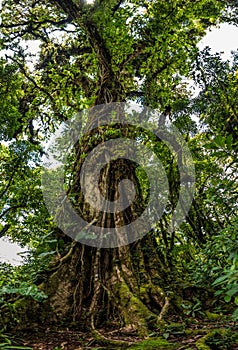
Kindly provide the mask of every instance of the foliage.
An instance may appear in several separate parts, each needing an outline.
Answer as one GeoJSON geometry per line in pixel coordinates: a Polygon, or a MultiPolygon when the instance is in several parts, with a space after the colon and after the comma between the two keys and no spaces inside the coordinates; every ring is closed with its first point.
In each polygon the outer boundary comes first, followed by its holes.
{"type": "MultiPolygon", "coordinates": [[[[238,305],[238,250],[237,239],[233,244],[229,251],[229,255],[226,262],[227,263],[223,269],[220,273],[221,275],[213,283],[214,286],[220,288],[215,294],[216,296],[223,295],[225,302],[229,303],[232,301],[237,307],[238,305]]],[[[238,307],[234,311],[232,316],[234,320],[238,320],[238,307]]],[[[237,225],[236,227],[233,229],[237,229],[237,225]]]]}
{"type": "Polygon", "coordinates": [[[4,333],[4,329],[3,329],[1,330],[0,331],[0,349],[3,350],[13,349],[20,350],[32,350],[32,348],[23,346],[19,346],[15,345],[15,341],[10,340],[9,336],[8,335],[4,333]]]}
{"type": "MultiPolygon", "coordinates": [[[[234,306],[237,305],[237,295],[238,291],[237,280],[237,260],[238,256],[237,235],[237,218],[234,222],[221,231],[216,235],[215,235],[204,245],[203,249],[196,253],[193,261],[189,263],[190,281],[195,285],[211,291],[214,289],[216,298],[215,297],[212,304],[216,304],[217,309],[222,296],[227,304],[228,302],[233,309],[233,319],[237,321],[237,307],[234,311],[234,306]]],[[[226,309],[223,303],[223,311],[226,309]]],[[[194,304],[191,308],[195,308],[194,304]]]]}
{"type": "Polygon", "coordinates": [[[230,61],[223,62],[219,54],[211,55],[208,47],[197,57],[197,65],[193,74],[195,80],[201,89],[199,96],[195,98],[196,106],[195,110],[199,113],[201,120],[209,129],[214,135],[215,141],[211,146],[216,152],[220,149],[224,152],[226,147],[227,152],[231,151],[232,148],[236,150],[237,140],[237,121],[236,108],[238,97],[236,86],[237,86],[237,80],[238,56],[236,52],[233,52],[233,56],[232,65],[230,61]]]}
{"type": "Polygon", "coordinates": [[[206,340],[205,342],[209,347],[212,350],[231,350],[237,345],[238,337],[238,333],[230,329],[224,330],[220,329],[222,330],[217,330],[212,332],[206,336],[206,340]]]}
{"type": "Polygon", "coordinates": [[[196,318],[194,317],[204,316],[204,313],[202,309],[202,303],[201,301],[197,299],[197,301],[192,304],[186,304],[182,303],[181,305],[184,310],[184,314],[191,317],[196,318]]]}
{"type": "Polygon", "coordinates": [[[18,294],[22,296],[31,297],[35,300],[39,302],[42,301],[48,297],[43,292],[39,290],[37,286],[33,284],[28,284],[25,282],[22,283],[18,286],[20,287],[15,288],[8,286],[7,285],[3,287],[2,288],[0,291],[0,295],[11,294],[18,294]]]}

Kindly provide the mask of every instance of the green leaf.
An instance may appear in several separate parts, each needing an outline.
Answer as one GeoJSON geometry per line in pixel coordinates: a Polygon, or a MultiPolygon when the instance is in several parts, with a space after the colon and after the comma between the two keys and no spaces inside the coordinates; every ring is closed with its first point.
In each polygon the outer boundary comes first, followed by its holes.
{"type": "Polygon", "coordinates": [[[56,252],[57,251],[51,251],[49,252],[44,252],[40,254],[39,255],[40,258],[42,258],[46,257],[50,255],[54,255],[56,252]]]}
{"type": "Polygon", "coordinates": [[[227,275],[223,275],[225,276],[221,276],[215,280],[212,284],[213,285],[218,285],[222,283],[226,280],[227,280],[227,275]]]}
{"type": "Polygon", "coordinates": [[[167,333],[163,333],[163,337],[167,340],[169,338],[170,334],[171,333],[165,332],[167,333]]]}
{"type": "Polygon", "coordinates": [[[231,296],[227,295],[224,297],[224,299],[228,304],[231,300],[231,296]]]}
{"type": "Polygon", "coordinates": [[[213,142],[222,148],[226,147],[225,146],[225,142],[226,140],[223,136],[219,135],[215,137],[213,141],[215,141],[213,142]]]}
{"type": "Polygon", "coordinates": [[[238,285],[237,288],[234,288],[227,291],[226,294],[230,296],[231,298],[234,294],[238,293],[238,285]]]}
{"type": "Polygon", "coordinates": [[[232,135],[228,135],[226,139],[226,144],[229,151],[233,150],[232,149],[233,143],[233,136],[232,135]]]}
{"type": "Polygon", "coordinates": [[[236,308],[232,315],[232,319],[236,321],[238,320],[238,308],[236,308]]]}

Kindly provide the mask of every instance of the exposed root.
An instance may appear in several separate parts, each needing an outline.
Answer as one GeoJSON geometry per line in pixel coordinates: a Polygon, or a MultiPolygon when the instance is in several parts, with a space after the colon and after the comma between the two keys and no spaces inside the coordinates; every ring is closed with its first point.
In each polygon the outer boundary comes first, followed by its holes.
{"type": "Polygon", "coordinates": [[[99,265],[100,257],[101,253],[99,247],[96,252],[96,255],[94,265],[94,274],[93,272],[94,278],[94,292],[89,310],[91,328],[93,332],[96,331],[94,321],[94,317],[95,315],[97,302],[99,293],[100,293],[100,289],[99,270],[99,265]]]}
{"type": "MultiPolygon", "coordinates": [[[[78,282],[74,290],[73,297],[73,322],[77,321],[76,320],[77,316],[81,310],[82,303],[83,299],[83,284],[80,278],[79,278],[78,282]],[[78,288],[79,290],[79,292],[77,297],[78,288]]],[[[82,245],[80,259],[80,265],[81,269],[80,273],[83,277],[84,273],[84,257],[85,247],[86,246],[82,245]]]]}
{"type": "Polygon", "coordinates": [[[59,261],[59,263],[58,267],[62,265],[62,263],[68,260],[72,254],[73,252],[73,250],[77,243],[78,242],[74,241],[71,243],[71,245],[70,249],[67,254],[62,257],[59,261]]]}
{"type": "Polygon", "coordinates": [[[166,295],[165,300],[165,302],[158,317],[158,321],[161,322],[163,319],[165,315],[166,315],[170,305],[169,299],[166,295]]]}
{"type": "Polygon", "coordinates": [[[98,330],[94,329],[92,333],[96,340],[103,343],[103,344],[108,345],[110,344],[113,345],[129,346],[135,343],[135,342],[126,341],[115,339],[109,338],[105,336],[100,332],[98,330]]]}
{"type": "Polygon", "coordinates": [[[95,314],[97,308],[98,298],[100,291],[101,283],[99,277],[99,268],[100,256],[101,252],[100,249],[97,249],[96,256],[94,264],[94,292],[89,310],[90,316],[90,323],[92,335],[94,336],[96,340],[105,345],[107,345],[112,344],[110,345],[128,346],[133,344],[133,342],[130,342],[116,339],[108,338],[95,328],[95,324],[94,320],[95,314]]]}

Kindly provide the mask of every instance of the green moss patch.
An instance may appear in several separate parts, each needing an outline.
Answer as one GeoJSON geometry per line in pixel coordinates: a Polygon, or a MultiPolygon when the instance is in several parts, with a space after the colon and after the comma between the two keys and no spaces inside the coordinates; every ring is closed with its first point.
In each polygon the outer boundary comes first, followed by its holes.
{"type": "Polygon", "coordinates": [[[166,340],[162,338],[154,338],[152,339],[148,339],[136,344],[129,347],[129,349],[134,350],[144,349],[147,350],[165,350],[172,349],[170,350],[176,349],[176,345],[172,343],[171,343],[166,340]]]}
{"type": "Polygon", "coordinates": [[[238,347],[238,332],[234,332],[233,330],[227,329],[218,329],[210,332],[206,335],[197,341],[196,344],[198,350],[233,350],[237,345],[238,347]]]}

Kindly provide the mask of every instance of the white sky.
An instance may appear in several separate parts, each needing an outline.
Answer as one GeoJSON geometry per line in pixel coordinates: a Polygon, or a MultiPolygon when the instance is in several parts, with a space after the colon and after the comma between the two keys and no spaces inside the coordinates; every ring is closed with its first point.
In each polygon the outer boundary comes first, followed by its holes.
{"type": "Polygon", "coordinates": [[[20,265],[22,260],[18,253],[20,253],[26,250],[22,248],[15,243],[10,242],[6,237],[4,237],[0,239],[0,261],[3,262],[9,262],[13,265],[20,265]]]}
{"type": "Polygon", "coordinates": [[[212,54],[213,53],[219,52],[223,52],[225,53],[221,55],[224,60],[229,59],[231,55],[231,51],[236,51],[238,48],[238,27],[233,25],[225,24],[221,24],[219,28],[213,28],[208,31],[206,36],[201,40],[198,46],[201,50],[202,49],[206,46],[210,46],[212,54]]]}
{"type": "MultiPolygon", "coordinates": [[[[231,25],[227,24],[223,24],[218,28],[214,28],[210,30],[207,34],[200,42],[198,46],[201,50],[206,46],[211,47],[211,53],[219,52],[223,52],[222,57],[223,59],[227,59],[231,56],[231,51],[236,51],[238,48],[238,27],[231,25]]],[[[0,241],[0,261],[9,262],[14,265],[20,265],[22,260],[18,253],[25,251],[27,249],[23,249],[16,244],[9,241],[5,238],[1,238],[0,241]]],[[[93,0],[88,0],[87,3],[93,2],[93,0]]],[[[34,47],[31,47],[31,51],[34,51],[34,47]]],[[[38,45],[35,45],[35,51],[37,47],[38,49],[38,45]]]]}

